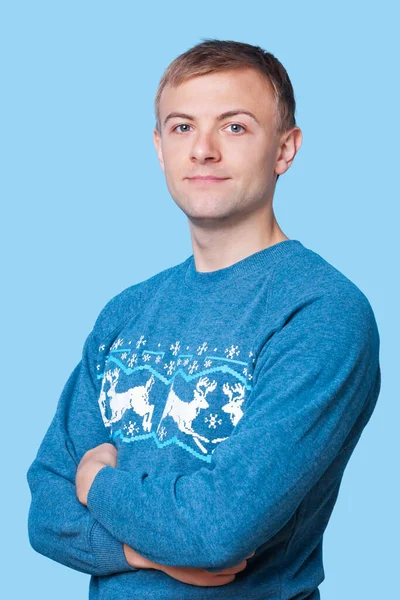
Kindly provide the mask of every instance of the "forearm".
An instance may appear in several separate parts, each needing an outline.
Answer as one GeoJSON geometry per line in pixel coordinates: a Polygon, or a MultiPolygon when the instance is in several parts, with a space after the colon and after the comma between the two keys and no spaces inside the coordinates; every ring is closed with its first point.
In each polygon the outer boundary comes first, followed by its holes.
{"type": "Polygon", "coordinates": [[[45,469],[36,460],[29,469],[27,476],[32,493],[32,498],[28,520],[28,530],[30,543],[34,550],[47,557],[75,570],[93,575],[109,575],[113,573],[132,570],[125,557],[122,543],[112,536],[90,513],[77,499],[75,487],[71,482],[45,469]]]}
{"type": "Polygon", "coordinates": [[[75,478],[80,456],[93,446],[108,440],[108,433],[105,429],[96,404],[93,400],[94,392],[84,359],[79,366],[74,370],[65,386],[52,421],[41,444],[37,455],[26,474],[32,497],[28,520],[29,541],[36,551],[64,565],[79,571],[94,575],[103,575],[132,570],[125,558],[122,542],[117,539],[93,517],[86,507],[81,504],[76,495],[75,478]]]}

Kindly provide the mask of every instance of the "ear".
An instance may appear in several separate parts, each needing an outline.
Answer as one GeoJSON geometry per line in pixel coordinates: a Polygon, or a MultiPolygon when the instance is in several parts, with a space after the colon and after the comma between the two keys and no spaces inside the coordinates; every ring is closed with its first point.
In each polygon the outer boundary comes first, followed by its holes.
{"type": "Polygon", "coordinates": [[[158,159],[160,163],[163,172],[165,173],[165,171],[162,152],[161,137],[157,129],[154,129],[153,134],[153,138],[157,153],[158,159]]]}
{"type": "Polygon", "coordinates": [[[286,172],[290,167],[298,150],[300,149],[302,142],[302,132],[300,128],[296,126],[290,130],[285,132],[281,137],[277,154],[277,157],[275,165],[275,173],[280,175],[286,172]]]}

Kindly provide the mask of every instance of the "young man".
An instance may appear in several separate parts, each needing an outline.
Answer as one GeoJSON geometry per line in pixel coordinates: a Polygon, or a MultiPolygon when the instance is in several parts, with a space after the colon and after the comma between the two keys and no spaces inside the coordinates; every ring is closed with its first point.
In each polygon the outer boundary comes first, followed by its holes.
{"type": "Polygon", "coordinates": [[[379,336],[371,305],[358,287],[316,253],[282,233],[271,208],[277,178],[290,168],[303,137],[295,121],[295,100],[289,77],[278,59],[258,47],[233,41],[207,40],[178,57],[167,69],[157,90],[154,141],[171,196],[188,218],[194,253],[187,260],[123,291],[104,307],[85,343],[82,359],[65,386],[51,424],[27,475],[33,497],[29,517],[30,542],[35,550],[71,568],[91,574],[90,599],[132,598],[173,599],[250,598],[319,599],[318,585],[323,581],[322,537],[336,501],[344,469],[374,409],[380,389],[379,336]]]}

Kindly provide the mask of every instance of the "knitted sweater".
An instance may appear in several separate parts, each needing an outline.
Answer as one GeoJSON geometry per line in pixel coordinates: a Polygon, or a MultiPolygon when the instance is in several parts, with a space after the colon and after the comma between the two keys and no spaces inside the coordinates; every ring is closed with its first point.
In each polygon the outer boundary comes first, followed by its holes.
{"type": "Polygon", "coordinates": [[[193,600],[198,599],[319,600],[318,586],[324,579],[322,552],[323,535],[336,501],[345,467],[375,407],[381,384],[378,329],[370,303],[357,286],[319,255],[294,239],[277,243],[224,268],[210,272],[197,272],[193,256],[121,292],[103,308],[86,340],[81,359],[65,385],[54,416],[27,475],[32,497],[28,522],[30,544],[38,552],[73,569],[90,574],[89,600],[193,600]],[[123,550],[124,542],[148,559],[164,565],[200,568],[215,572],[234,566],[256,551],[245,567],[228,585],[205,587],[184,583],[156,569],[135,569],[127,563],[123,550]],[[113,443],[118,451],[116,468],[105,466],[97,474],[89,490],[87,508],[76,497],[75,478],[77,467],[85,452],[105,442],[113,443]]]}

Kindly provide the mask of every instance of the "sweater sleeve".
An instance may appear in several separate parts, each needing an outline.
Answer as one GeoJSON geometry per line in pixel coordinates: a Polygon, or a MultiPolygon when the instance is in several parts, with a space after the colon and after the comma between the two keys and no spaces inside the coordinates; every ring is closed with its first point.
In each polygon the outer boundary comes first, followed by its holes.
{"type": "Polygon", "coordinates": [[[122,542],[115,538],[79,501],[76,495],[75,478],[77,467],[85,452],[98,445],[110,441],[108,433],[102,421],[98,400],[94,360],[97,354],[93,331],[88,337],[85,343],[81,360],[70,376],[61,394],[55,414],[40,446],[36,456],[27,473],[27,478],[31,493],[31,502],[28,519],[29,540],[33,548],[41,554],[75,570],[94,575],[108,575],[118,572],[138,570],[129,565],[125,557],[122,542]]]}
{"type": "Polygon", "coordinates": [[[341,297],[337,293],[317,295],[298,304],[264,343],[255,366],[253,386],[244,409],[244,413],[229,438],[219,444],[212,455],[211,468],[203,467],[191,474],[163,473],[151,476],[139,465],[129,472],[107,466],[98,472],[88,493],[88,507],[93,516],[117,538],[122,539],[147,558],[166,565],[204,568],[214,572],[236,565],[279,532],[340,452],[368,421],[380,389],[379,336],[372,308],[363,293],[341,297]]]}

